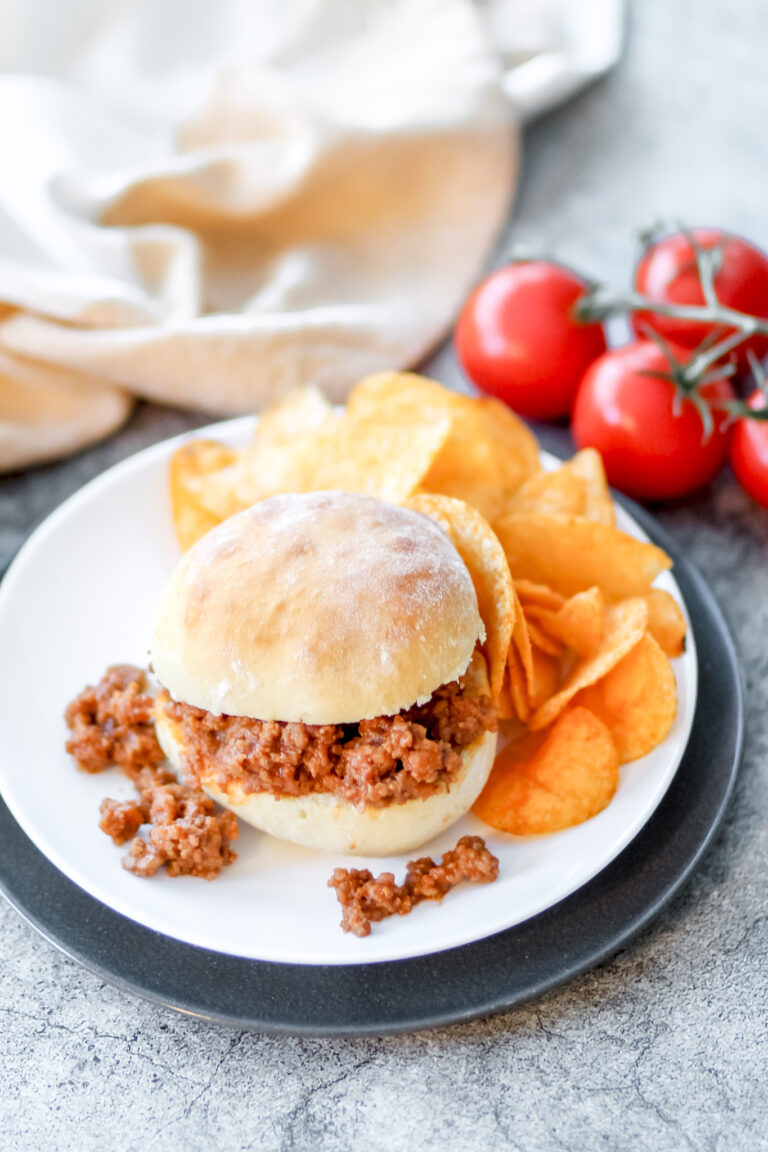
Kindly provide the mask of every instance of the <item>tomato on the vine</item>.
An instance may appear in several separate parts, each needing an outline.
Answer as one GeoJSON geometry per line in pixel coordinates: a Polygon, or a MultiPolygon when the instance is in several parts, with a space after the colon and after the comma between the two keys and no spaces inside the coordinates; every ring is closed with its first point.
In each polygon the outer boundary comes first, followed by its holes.
{"type": "MultiPolygon", "coordinates": [[[[768,507],[768,422],[752,420],[744,417],[737,422],[733,431],[730,449],[730,462],[737,479],[746,492],[761,505],[768,507]]],[[[748,399],[748,407],[754,410],[766,408],[766,399],[758,388],[748,399]]]]}
{"type": "MultiPolygon", "coordinates": [[[[720,246],[719,265],[714,277],[714,286],[719,301],[727,307],[762,318],[768,318],[768,255],[743,239],[712,229],[692,229],[691,234],[704,250],[720,246]]],[[[705,303],[694,251],[689,238],[678,231],[650,244],[635,268],[634,287],[643,295],[664,304],[701,305],[705,303]]],[[[720,335],[726,335],[731,329],[705,322],[668,317],[652,312],[637,312],[632,317],[632,326],[640,337],[647,326],[669,340],[688,349],[696,348],[715,328],[720,335]]],[[[748,348],[761,360],[768,352],[768,337],[758,335],[740,345],[736,354],[741,367],[746,368],[748,348]]]]}
{"type": "MultiPolygon", "coordinates": [[[[676,387],[672,382],[646,373],[668,373],[670,368],[666,356],[654,342],[641,340],[608,351],[589,368],[578,390],[572,414],[572,433],[577,447],[594,447],[601,453],[610,484],[638,499],[660,500],[679,497],[706,485],[712,480],[728,457],[729,431],[724,427],[725,413],[713,411],[714,429],[706,438],[701,415],[690,399],[685,399],[676,410],[676,387]]],[[[727,379],[718,379],[701,387],[700,392],[705,401],[733,398],[733,390],[727,379]]],[[[681,363],[685,363],[687,352],[674,348],[681,363]]]]}
{"type": "Polygon", "coordinates": [[[586,369],[606,348],[605,336],[600,323],[578,324],[573,315],[574,304],[588,291],[583,280],[558,264],[538,260],[509,264],[493,272],[473,292],[463,307],[455,332],[457,354],[468,376],[480,390],[498,397],[523,416],[538,419],[553,419],[568,414],[576,390],[586,369]]]}

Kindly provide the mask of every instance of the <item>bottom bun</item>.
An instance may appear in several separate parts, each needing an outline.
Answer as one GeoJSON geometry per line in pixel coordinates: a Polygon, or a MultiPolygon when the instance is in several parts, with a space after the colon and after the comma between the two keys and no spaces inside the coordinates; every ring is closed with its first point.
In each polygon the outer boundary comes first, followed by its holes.
{"type": "MultiPolygon", "coordinates": [[[[361,809],[330,793],[312,793],[300,796],[274,796],[266,792],[245,793],[238,784],[230,785],[225,793],[213,783],[201,779],[201,786],[210,797],[250,824],[276,837],[321,851],[368,856],[384,856],[405,853],[424,844],[453,824],[469,811],[487,781],[495,757],[497,736],[489,731],[461,751],[462,769],[450,786],[424,799],[415,799],[399,804],[361,809]]],[[[182,774],[182,750],[173,725],[159,708],[156,717],[157,736],[166,755],[178,774],[182,774]]]]}

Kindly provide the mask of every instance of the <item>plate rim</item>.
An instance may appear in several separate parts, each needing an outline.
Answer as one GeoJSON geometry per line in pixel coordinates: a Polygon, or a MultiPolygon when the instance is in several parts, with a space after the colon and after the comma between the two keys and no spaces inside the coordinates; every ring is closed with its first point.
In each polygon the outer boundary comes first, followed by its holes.
{"type": "Polygon", "coordinates": [[[118,914],[77,887],[53,866],[23,833],[3,803],[0,807],[0,821],[20,851],[0,858],[0,891],[19,914],[56,948],[108,982],[152,1002],[213,1023],[280,1034],[312,1037],[383,1035],[462,1022],[499,1012],[550,990],[607,959],[646,927],[687,881],[713,841],[728,806],[739,771],[744,739],[744,703],[742,675],[733,639],[712,592],[683,549],[646,511],[623,497],[616,497],[645,531],[674,557],[680,587],[699,640],[699,691],[689,745],[670,788],[647,824],[617,857],[585,885],[545,911],[496,935],[438,953],[410,959],[343,966],[304,965],[242,959],[212,952],[160,935],[118,914]],[[693,755],[694,738],[706,722],[705,697],[719,677],[728,677],[730,730],[723,736],[717,773],[710,769],[709,788],[700,794],[713,800],[700,828],[693,827],[685,844],[670,836],[655,850],[672,852],[671,873],[651,883],[652,894],[639,897],[635,881],[649,879],[632,857],[674,811],[684,766],[693,755]],[[322,976],[330,974],[352,994],[361,982],[393,974],[399,984],[418,990],[436,967],[456,970],[466,986],[457,1004],[429,1009],[403,1006],[385,1018],[378,1012],[310,1021],[292,1018],[290,994],[309,982],[322,986],[322,976]],[[577,920],[597,895],[607,910],[631,879],[630,908],[620,905],[621,924],[612,923],[596,944],[574,952],[558,946],[555,962],[522,985],[509,978],[502,991],[482,993],[472,986],[473,959],[500,953],[506,962],[520,935],[546,943],[546,925],[576,910],[577,920]],[[250,1000],[233,1011],[217,1006],[203,990],[188,991],[188,977],[201,966],[217,980],[225,967],[244,966],[250,1000]],[[126,935],[139,950],[163,957],[165,966],[148,977],[126,970],[126,935]],[[63,911],[74,903],[85,911],[89,942],[84,943],[63,911]],[[276,979],[286,994],[288,1007],[275,1013],[273,988],[276,979]],[[25,869],[31,864],[38,883],[25,889],[25,869]],[[106,945],[119,939],[116,964],[106,945]],[[703,659],[707,648],[719,648],[718,659],[703,659]],[[26,862],[14,869],[14,856],[26,862]]]}

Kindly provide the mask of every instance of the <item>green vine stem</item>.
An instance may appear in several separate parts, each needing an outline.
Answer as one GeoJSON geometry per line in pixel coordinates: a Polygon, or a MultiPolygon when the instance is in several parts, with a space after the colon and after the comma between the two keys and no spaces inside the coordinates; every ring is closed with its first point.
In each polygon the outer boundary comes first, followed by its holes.
{"type": "MultiPolygon", "coordinates": [[[[750,360],[757,385],[766,399],[766,407],[753,409],[739,399],[707,401],[700,393],[699,388],[714,378],[711,371],[716,364],[715,375],[732,375],[734,366],[717,364],[753,336],[768,335],[768,319],[757,317],[722,304],[716,295],[715,278],[722,254],[720,246],[704,249],[688,228],[678,225],[676,229],[665,228],[665,232],[678,231],[688,238],[694,253],[705,302],[699,306],[656,301],[634,290],[624,290],[593,283],[575,306],[575,317],[579,323],[601,322],[611,317],[641,312],[712,325],[713,331],[694,352],[686,365],[676,361],[667,342],[647,326],[645,334],[659,343],[670,365],[669,380],[677,386],[680,400],[687,399],[694,403],[702,419],[705,435],[709,436],[712,426],[710,407],[726,412],[730,420],[745,418],[761,421],[768,421],[768,387],[755,358],[750,353],[750,360]]],[[[646,244],[658,236],[661,229],[657,226],[643,233],[646,244]]]]}

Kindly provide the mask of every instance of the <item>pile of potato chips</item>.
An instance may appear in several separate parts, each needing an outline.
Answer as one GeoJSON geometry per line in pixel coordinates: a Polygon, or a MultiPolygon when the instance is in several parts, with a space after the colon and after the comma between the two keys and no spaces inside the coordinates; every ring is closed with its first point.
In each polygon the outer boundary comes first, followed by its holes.
{"type": "Polygon", "coordinates": [[[494,701],[504,722],[500,756],[474,810],[489,826],[518,835],[554,832],[592,817],[609,803],[617,788],[620,764],[642,757],[666,737],[677,712],[676,682],[669,658],[683,654],[686,626],[680,607],[670,594],[651,585],[672,562],[661,549],[619,531],[599,454],[587,449],[553,471],[541,470],[537,441],[521,421],[500,401],[458,395],[429,380],[409,373],[384,373],[364,379],[353,391],[344,410],[333,407],[315,388],[299,391],[261,417],[252,443],[238,452],[214,441],[192,440],[176,451],[169,470],[175,531],[184,550],[223,519],[272,494],[336,489],[366,493],[418,510],[444,526],[471,573],[487,633],[485,649],[494,701]]]}

